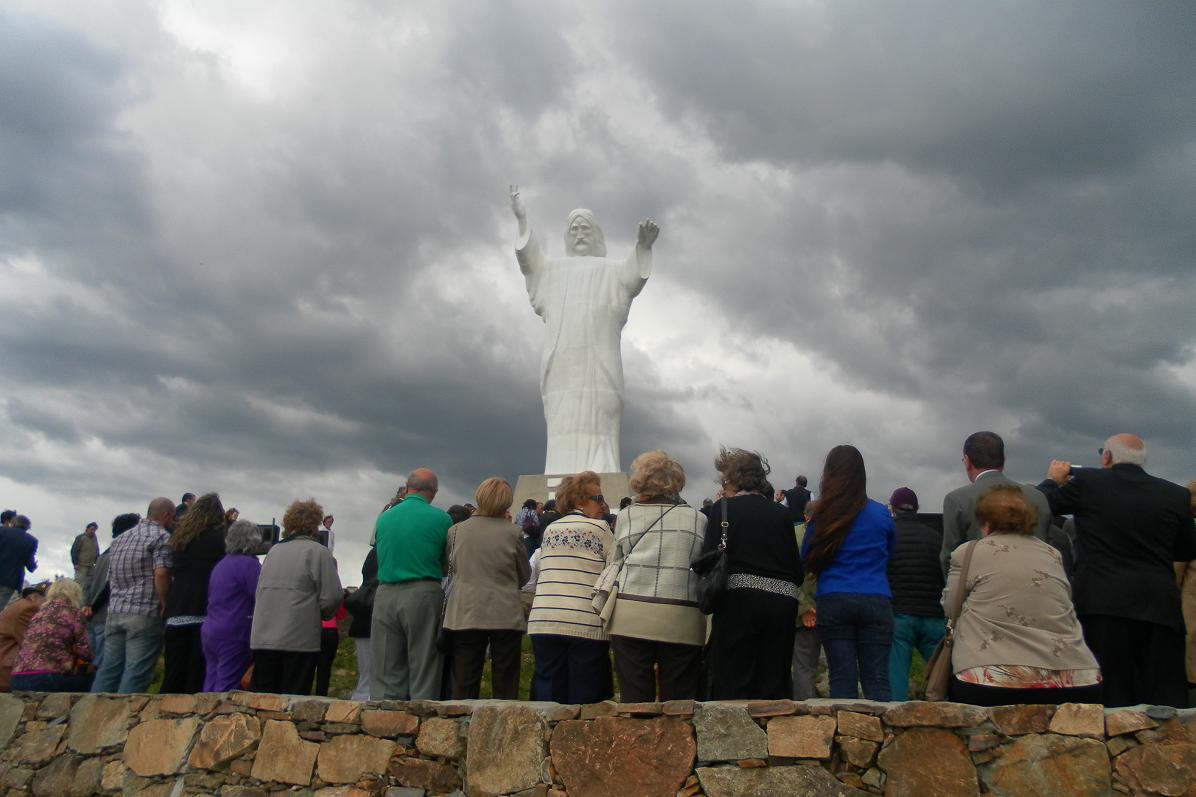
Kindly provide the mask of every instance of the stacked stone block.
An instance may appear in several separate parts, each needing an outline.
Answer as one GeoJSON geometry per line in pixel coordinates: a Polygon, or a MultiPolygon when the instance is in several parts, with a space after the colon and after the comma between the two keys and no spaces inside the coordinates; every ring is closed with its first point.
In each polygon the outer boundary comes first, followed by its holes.
{"type": "Polygon", "coordinates": [[[812,701],[691,702],[565,706],[548,703],[389,701],[364,703],[237,692],[191,696],[0,695],[0,797],[87,797],[97,795],[264,797],[283,793],[297,797],[430,797],[436,795],[517,795],[521,797],[699,797],[903,795],[1057,795],[1061,797],[1114,794],[1196,795],[1196,712],[1156,708],[1110,709],[1081,705],[982,708],[952,704],[812,701]]]}

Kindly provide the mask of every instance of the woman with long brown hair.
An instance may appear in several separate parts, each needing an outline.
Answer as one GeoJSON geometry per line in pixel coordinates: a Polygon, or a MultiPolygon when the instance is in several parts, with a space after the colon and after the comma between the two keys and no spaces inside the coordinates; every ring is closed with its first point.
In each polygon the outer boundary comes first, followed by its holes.
{"type": "Polygon", "coordinates": [[[209,581],[212,571],[225,554],[226,513],[217,493],[208,493],[197,499],[178,521],[168,543],[172,555],[171,584],[165,607],[164,670],[161,693],[193,694],[202,692],[206,673],[201,633],[207,610],[209,581]]]}
{"type": "Polygon", "coordinates": [[[864,698],[888,702],[891,693],[887,670],[894,625],[887,569],[895,544],[895,526],[887,507],[866,497],[866,471],[861,453],[853,446],[840,444],[827,453],[818,498],[802,547],[805,568],[818,576],[816,624],[827,656],[831,698],[858,698],[857,679],[863,686],[864,698]]]}

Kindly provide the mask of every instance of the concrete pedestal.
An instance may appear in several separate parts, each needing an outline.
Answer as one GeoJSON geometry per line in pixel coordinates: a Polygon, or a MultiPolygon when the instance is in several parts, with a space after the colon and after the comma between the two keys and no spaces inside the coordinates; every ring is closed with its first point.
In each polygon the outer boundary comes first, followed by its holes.
{"type": "MultiPolygon", "coordinates": [[[[542,503],[556,497],[556,492],[562,479],[569,474],[556,475],[540,474],[538,475],[520,475],[514,489],[514,500],[511,508],[512,518],[516,515],[524,502],[530,498],[542,503]]],[[[625,473],[600,473],[602,492],[613,513],[617,513],[620,499],[629,494],[629,476],[625,473]]]]}

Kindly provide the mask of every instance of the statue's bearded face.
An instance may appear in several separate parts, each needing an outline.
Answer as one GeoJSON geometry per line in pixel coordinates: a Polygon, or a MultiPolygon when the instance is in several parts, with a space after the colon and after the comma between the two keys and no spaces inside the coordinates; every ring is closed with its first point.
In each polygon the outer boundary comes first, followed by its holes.
{"type": "Polygon", "coordinates": [[[583,209],[579,209],[570,214],[565,235],[565,248],[567,256],[588,257],[606,257],[606,248],[602,230],[596,223],[591,212],[583,209]]]}
{"type": "Polygon", "coordinates": [[[573,252],[582,256],[591,254],[593,245],[593,227],[587,220],[581,217],[577,217],[571,222],[568,232],[568,236],[573,252]]]}

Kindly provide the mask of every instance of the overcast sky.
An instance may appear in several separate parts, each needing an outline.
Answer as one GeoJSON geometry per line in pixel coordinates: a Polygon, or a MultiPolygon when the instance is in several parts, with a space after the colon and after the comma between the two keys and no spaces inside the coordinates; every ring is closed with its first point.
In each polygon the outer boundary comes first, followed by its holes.
{"type": "Polygon", "coordinates": [[[1092,465],[1106,436],[1126,430],[1146,437],[1150,472],[1184,483],[1196,474],[1196,5],[1185,2],[520,2],[166,2],[9,0],[0,10],[0,459],[0,504],[31,516],[45,573],[67,570],[70,541],[87,523],[138,510],[154,496],[216,490],[246,518],[266,523],[295,498],[313,496],[335,515],[343,580],[356,584],[374,517],[410,469],[426,464],[441,475],[441,506],[469,499],[482,478],[540,472],[546,439],[537,379],[543,324],[530,308],[514,256],[507,184],[520,184],[531,224],[558,254],[568,210],[593,208],[613,257],[630,251],[639,219],[661,223],[653,276],[633,307],[622,341],[627,386],[622,465],[644,450],[664,447],[687,467],[691,502],[713,492],[713,458],[720,444],[761,450],[780,488],[804,472],[815,486],[827,449],[848,441],[863,450],[874,499],[908,484],[931,512],[964,477],[959,450],[967,433],[990,428],[1005,437],[1010,476],[1039,481],[1052,455],[1092,465]]]}

